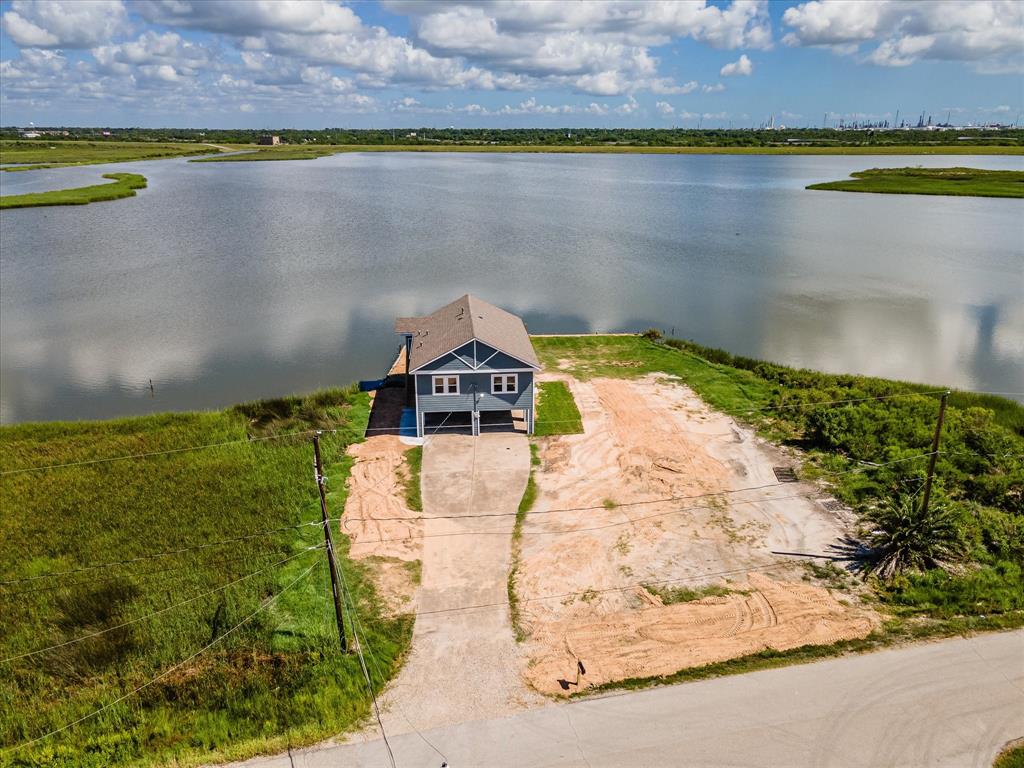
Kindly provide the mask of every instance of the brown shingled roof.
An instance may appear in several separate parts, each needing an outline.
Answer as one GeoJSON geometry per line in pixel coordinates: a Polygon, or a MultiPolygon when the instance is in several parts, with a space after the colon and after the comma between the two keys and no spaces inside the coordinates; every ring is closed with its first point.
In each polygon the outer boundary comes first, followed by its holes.
{"type": "Polygon", "coordinates": [[[409,370],[413,371],[474,339],[481,341],[536,368],[541,367],[521,318],[468,294],[427,316],[398,318],[395,323],[395,332],[413,335],[409,370]]]}

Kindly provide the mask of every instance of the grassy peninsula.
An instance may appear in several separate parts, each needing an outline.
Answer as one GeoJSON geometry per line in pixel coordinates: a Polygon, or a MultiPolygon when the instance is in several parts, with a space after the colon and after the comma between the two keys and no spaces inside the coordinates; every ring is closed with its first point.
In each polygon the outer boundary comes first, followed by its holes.
{"type": "Polygon", "coordinates": [[[877,168],[852,173],[853,179],[808,185],[807,189],[891,194],[908,194],[1024,198],[1024,172],[974,169],[965,167],[935,168],[906,167],[902,168],[877,168]]]}
{"type": "Polygon", "coordinates": [[[0,196],[0,209],[49,206],[76,205],[83,205],[95,202],[115,200],[136,195],[136,190],[146,188],[147,180],[143,175],[126,173],[103,174],[103,178],[112,179],[113,183],[43,192],[0,196]]]}
{"type": "Polygon", "coordinates": [[[2,169],[6,171],[20,171],[81,165],[99,164],[189,156],[215,153],[221,151],[217,146],[191,143],[106,141],[78,141],[34,139],[30,140],[0,140],[0,165],[18,164],[2,169]]]}
{"type": "MultiPolygon", "coordinates": [[[[0,660],[59,645],[44,652],[0,664],[0,750],[25,743],[109,705],[107,709],[61,733],[4,755],[0,763],[53,768],[167,765],[189,766],[309,743],[349,728],[368,713],[369,703],[356,656],[340,654],[324,566],[322,527],[316,489],[311,472],[312,449],[307,435],[283,436],[313,427],[326,429],[322,444],[332,518],[341,514],[350,462],[343,449],[363,434],[369,410],[367,394],[345,389],[243,405],[218,412],[170,414],[107,421],[28,424],[0,427],[0,559],[4,564],[0,596],[0,660]],[[89,464],[104,457],[158,453],[144,458],[89,464]],[[171,669],[171,673],[121,701],[117,699],[171,669]],[[173,669],[213,641],[214,645],[181,667],[173,669]],[[18,472],[45,465],[64,465],[42,471],[18,472]]],[[[372,583],[362,565],[340,558],[376,667],[370,669],[379,687],[394,672],[411,637],[410,618],[382,619],[372,583]]],[[[335,533],[339,554],[347,553],[347,539],[335,533]]]]}

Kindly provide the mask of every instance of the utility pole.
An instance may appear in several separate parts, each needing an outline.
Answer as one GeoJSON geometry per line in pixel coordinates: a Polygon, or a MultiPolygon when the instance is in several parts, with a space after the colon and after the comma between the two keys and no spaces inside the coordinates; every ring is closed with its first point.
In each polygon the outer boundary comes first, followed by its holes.
{"type": "Polygon", "coordinates": [[[335,559],[325,492],[324,481],[320,449],[320,431],[315,431],[313,438],[315,477],[319,492],[327,557],[328,561],[338,631],[340,640],[341,650],[346,653],[348,648],[343,619],[343,613],[338,576],[335,559]]]}
{"type": "Polygon", "coordinates": [[[937,422],[932,445],[932,451],[930,456],[927,476],[924,491],[922,503],[922,513],[925,517],[928,512],[933,476],[939,448],[940,438],[949,392],[948,390],[942,394],[937,422]]]}

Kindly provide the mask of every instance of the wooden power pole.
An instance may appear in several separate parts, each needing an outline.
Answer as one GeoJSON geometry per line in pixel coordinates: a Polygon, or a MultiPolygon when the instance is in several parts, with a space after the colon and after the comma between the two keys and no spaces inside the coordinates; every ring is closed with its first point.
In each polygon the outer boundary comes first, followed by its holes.
{"type": "Polygon", "coordinates": [[[932,449],[929,462],[922,503],[922,512],[923,516],[927,516],[931,492],[932,483],[939,447],[941,433],[949,392],[942,393],[939,412],[932,445],[932,449]]]}
{"type": "Polygon", "coordinates": [[[343,613],[339,582],[328,513],[320,448],[320,439],[321,431],[316,431],[313,437],[315,477],[319,493],[326,549],[330,574],[337,626],[342,651],[347,652],[348,648],[343,619],[343,613]]]}

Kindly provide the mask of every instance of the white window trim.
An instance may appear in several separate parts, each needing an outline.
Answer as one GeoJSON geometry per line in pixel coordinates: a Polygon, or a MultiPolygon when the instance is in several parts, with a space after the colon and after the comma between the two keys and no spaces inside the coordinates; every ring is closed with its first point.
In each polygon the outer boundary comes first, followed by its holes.
{"type": "Polygon", "coordinates": [[[514,373],[495,373],[491,375],[491,394],[519,394],[518,379],[518,374],[514,373]],[[509,390],[505,388],[505,378],[511,376],[514,380],[514,390],[509,390]],[[498,392],[495,388],[495,382],[499,379],[501,380],[502,390],[498,392]]]}
{"type": "Polygon", "coordinates": [[[433,375],[431,378],[431,394],[435,396],[455,396],[460,394],[460,387],[461,377],[458,375],[445,374],[441,375],[433,375]],[[455,378],[455,392],[448,391],[447,379],[455,378]],[[436,380],[442,379],[444,391],[439,394],[436,390],[436,380]]]}

